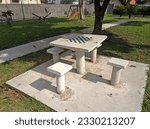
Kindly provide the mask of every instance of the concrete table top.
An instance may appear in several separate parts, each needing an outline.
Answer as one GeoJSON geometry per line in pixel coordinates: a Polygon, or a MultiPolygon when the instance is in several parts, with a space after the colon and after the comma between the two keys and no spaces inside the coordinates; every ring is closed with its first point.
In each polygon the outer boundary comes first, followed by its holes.
{"type": "Polygon", "coordinates": [[[62,35],[62,38],[60,38],[51,42],[50,43],[51,46],[55,46],[68,49],[74,50],[77,51],[75,50],[79,51],[80,50],[85,52],[89,52],[91,51],[102,43],[107,37],[106,35],[101,35],[85,34],[72,33],[67,35],[62,35]]]}

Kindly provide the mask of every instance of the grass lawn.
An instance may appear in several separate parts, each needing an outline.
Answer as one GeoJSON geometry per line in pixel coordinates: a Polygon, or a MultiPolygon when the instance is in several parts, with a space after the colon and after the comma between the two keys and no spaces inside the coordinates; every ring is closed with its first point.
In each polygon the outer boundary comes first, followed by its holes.
{"type": "MultiPolygon", "coordinates": [[[[94,17],[92,16],[88,16],[84,21],[80,21],[74,20],[71,21],[66,18],[67,17],[59,18],[53,18],[47,19],[47,22],[45,22],[39,23],[38,21],[34,20],[22,21],[18,21],[14,22],[12,28],[8,27],[6,23],[4,23],[0,24],[0,50],[1,50],[12,47],[27,43],[33,41],[39,40],[45,38],[62,34],[75,31],[89,27],[93,26],[94,22],[94,17]]],[[[111,15],[106,15],[105,20],[104,18],[104,23],[106,23],[120,20],[121,19],[125,19],[128,17],[124,17],[120,18],[117,16],[118,17],[114,17],[111,15]]]]}
{"type": "MultiPolygon", "coordinates": [[[[148,22],[130,22],[126,24],[114,27],[111,28],[106,31],[102,32],[108,35],[109,39],[104,42],[102,47],[100,48],[98,52],[103,55],[117,57],[131,60],[150,64],[150,36],[149,38],[150,32],[150,21],[148,22]]],[[[23,94],[12,89],[7,87],[5,84],[6,81],[32,68],[50,59],[49,55],[45,53],[45,50],[41,50],[41,51],[30,54],[13,60],[2,64],[0,64],[0,111],[52,111],[52,109],[51,109],[39,102],[34,99],[23,94]]],[[[66,23],[66,19],[65,18],[63,23],[61,20],[56,18],[60,24],[56,27],[59,31],[59,27],[61,28],[66,27],[66,31],[64,30],[64,32],[68,31],[77,30],[82,28],[82,27],[85,28],[93,25],[93,21],[92,17],[87,17],[88,20],[83,22],[84,23],[81,28],[79,24],[82,24],[78,21],[70,21],[66,23]],[[65,24],[70,24],[68,23],[72,24],[70,26],[65,24]],[[78,29],[75,28],[79,27],[78,29]]],[[[147,81],[147,85],[143,106],[143,111],[150,111],[150,73],[149,71],[149,76],[147,81]]],[[[110,16],[105,18],[105,22],[109,22],[109,19],[114,19],[115,22],[117,20],[121,18],[113,17],[110,16]]],[[[7,39],[3,37],[1,41],[2,36],[0,31],[0,46],[3,45],[2,40],[10,40],[8,37],[7,39]]],[[[15,46],[21,44],[19,43],[10,44],[7,41],[8,45],[8,47],[6,44],[6,48],[7,48],[14,45],[15,46]]],[[[35,21],[31,21],[39,25],[48,26],[44,23],[36,23],[35,21]]],[[[13,30],[9,30],[6,25],[5,27],[7,27],[2,31],[15,31],[13,30]]],[[[41,34],[42,32],[41,30],[39,34],[40,38],[35,37],[35,39],[42,38],[41,34]]],[[[22,22],[22,26],[24,21],[23,21],[21,21],[21,23],[16,22],[15,24],[21,24],[22,22]]],[[[54,35],[59,32],[50,32],[48,32],[52,34],[54,33],[54,35]]],[[[26,40],[30,40],[26,36],[26,40]]],[[[30,21],[25,21],[26,22],[32,22],[30,21]]],[[[19,30],[16,29],[17,33],[19,30]]],[[[60,31],[61,34],[63,31],[60,31]]],[[[51,24],[52,20],[51,22],[48,22],[51,24]]],[[[55,24],[57,23],[55,20],[55,24]]],[[[2,27],[0,24],[0,28],[2,27]]],[[[46,31],[50,31],[50,29],[46,31]]],[[[24,36],[21,37],[24,38],[24,36]]],[[[53,19],[48,19],[51,20],[53,19]]],[[[45,36],[44,34],[42,35],[45,36]]],[[[29,35],[28,33],[26,32],[29,35]]]]}

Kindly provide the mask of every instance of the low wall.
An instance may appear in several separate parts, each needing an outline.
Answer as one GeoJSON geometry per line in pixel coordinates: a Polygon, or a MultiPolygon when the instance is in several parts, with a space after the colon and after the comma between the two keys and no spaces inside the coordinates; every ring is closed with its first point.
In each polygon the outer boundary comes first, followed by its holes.
{"type": "MultiPolygon", "coordinates": [[[[13,11],[14,14],[13,19],[19,19],[17,20],[25,18],[26,19],[33,19],[33,17],[32,13],[36,13],[37,15],[44,16],[46,15],[45,10],[45,8],[52,13],[51,14],[49,17],[55,17],[66,16],[69,9],[70,5],[66,4],[45,4],[35,5],[31,4],[33,5],[27,4],[28,5],[14,4],[10,4],[4,5],[6,4],[0,4],[0,12],[5,11],[9,9],[13,11]]],[[[94,5],[92,4],[85,6],[85,10],[86,14],[93,14],[94,12],[94,5]]],[[[112,6],[109,6],[108,11],[110,14],[111,7],[112,6]]]]}

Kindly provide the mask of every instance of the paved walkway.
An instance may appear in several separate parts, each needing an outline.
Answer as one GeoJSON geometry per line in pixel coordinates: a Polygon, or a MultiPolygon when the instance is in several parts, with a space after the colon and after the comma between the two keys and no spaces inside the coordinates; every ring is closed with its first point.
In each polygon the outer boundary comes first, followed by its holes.
{"type": "Polygon", "coordinates": [[[0,63],[4,63],[5,62],[16,58],[21,57],[30,53],[38,51],[43,49],[49,47],[49,42],[54,40],[58,38],[60,36],[54,36],[56,37],[52,37],[37,41],[31,42],[26,44],[11,48],[0,51],[0,63]]]}
{"type": "MultiPolygon", "coordinates": [[[[49,42],[54,40],[62,36],[60,35],[58,36],[56,36],[52,37],[37,41],[31,42],[27,44],[22,45],[15,47],[7,49],[0,51],[0,63],[4,63],[5,62],[16,58],[21,57],[30,53],[38,51],[42,49],[50,47],[49,42]]],[[[115,22],[104,24],[103,25],[103,30],[104,30],[111,27],[118,25],[123,24],[129,21],[127,20],[120,20],[122,21],[115,22]]],[[[93,29],[94,28],[89,28],[87,29],[81,30],[78,32],[87,33],[91,33],[93,29]]]]}
{"type": "MultiPolygon", "coordinates": [[[[114,26],[126,23],[130,20],[120,20],[120,21],[109,23],[107,23],[103,24],[102,29],[103,30],[107,29],[114,26]]],[[[92,27],[93,28],[88,28],[80,31],[80,32],[85,33],[92,33],[92,32],[94,28],[92,27]]]]}

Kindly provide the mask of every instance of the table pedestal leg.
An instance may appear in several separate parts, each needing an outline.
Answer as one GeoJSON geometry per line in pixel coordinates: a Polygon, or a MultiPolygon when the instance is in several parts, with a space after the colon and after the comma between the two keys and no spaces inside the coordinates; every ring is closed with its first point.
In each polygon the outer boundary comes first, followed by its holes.
{"type": "Polygon", "coordinates": [[[95,49],[91,52],[91,61],[94,63],[96,63],[97,55],[97,48],[95,49]]]}
{"type": "Polygon", "coordinates": [[[120,77],[122,69],[115,67],[113,67],[111,78],[111,83],[114,87],[115,86],[119,83],[120,79],[120,77]]]}
{"type": "Polygon", "coordinates": [[[63,74],[62,76],[58,76],[57,79],[57,91],[59,94],[64,92],[65,90],[65,76],[63,74]]]}
{"type": "Polygon", "coordinates": [[[53,54],[53,62],[54,64],[58,62],[59,62],[60,59],[59,54],[53,54]]]}
{"type": "Polygon", "coordinates": [[[77,73],[82,74],[86,73],[85,72],[85,53],[82,51],[76,51],[76,61],[77,73]]]}

